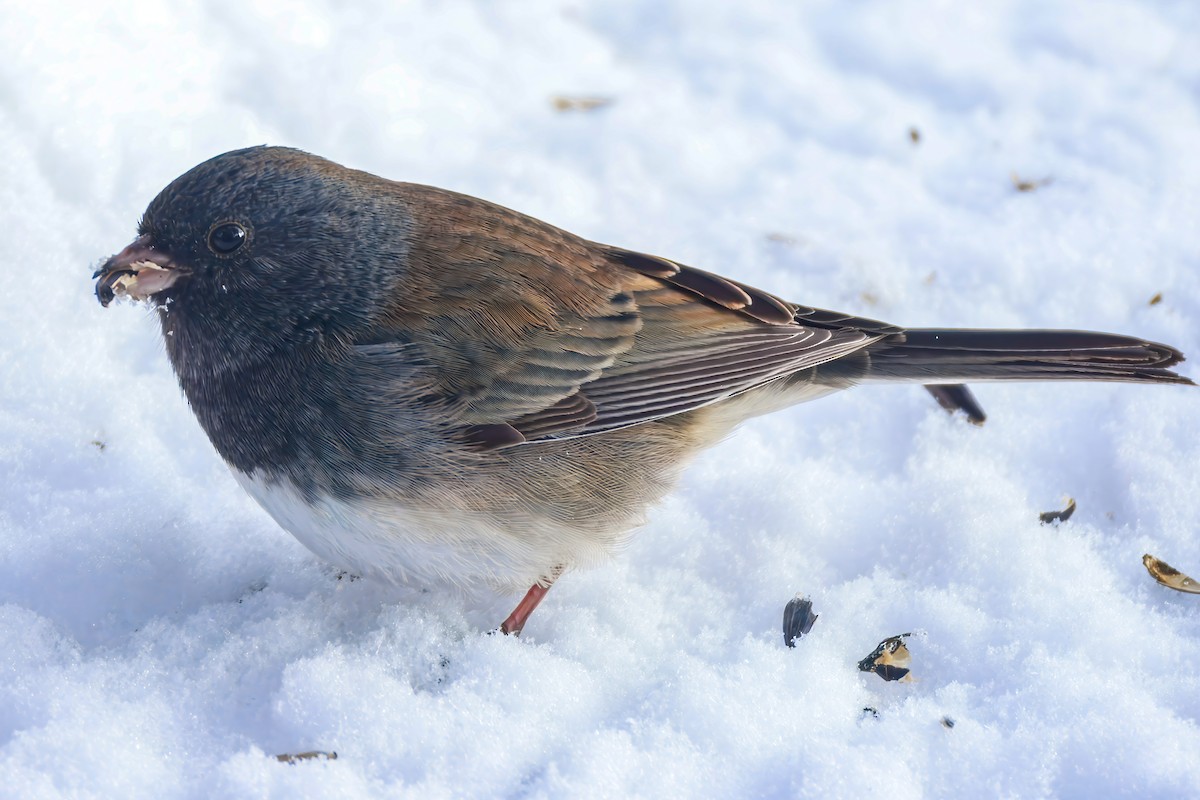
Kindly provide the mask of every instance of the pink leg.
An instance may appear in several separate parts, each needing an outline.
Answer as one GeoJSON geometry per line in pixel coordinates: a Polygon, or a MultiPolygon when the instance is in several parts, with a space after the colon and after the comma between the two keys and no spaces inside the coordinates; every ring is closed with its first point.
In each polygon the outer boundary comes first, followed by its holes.
{"type": "Polygon", "coordinates": [[[529,617],[537,607],[549,590],[551,586],[561,572],[561,568],[556,570],[553,576],[547,581],[546,585],[534,584],[500,627],[500,631],[506,635],[518,636],[521,632],[529,617]]]}

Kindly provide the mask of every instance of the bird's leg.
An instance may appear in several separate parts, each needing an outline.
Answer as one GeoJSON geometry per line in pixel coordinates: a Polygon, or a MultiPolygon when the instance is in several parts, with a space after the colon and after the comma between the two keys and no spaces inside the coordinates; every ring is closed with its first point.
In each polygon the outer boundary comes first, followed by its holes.
{"type": "Polygon", "coordinates": [[[545,581],[544,585],[540,582],[533,585],[509,616],[500,626],[500,631],[506,635],[518,636],[521,632],[529,617],[540,603],[562,571],[562,567],[556,567],[545,581]]]}

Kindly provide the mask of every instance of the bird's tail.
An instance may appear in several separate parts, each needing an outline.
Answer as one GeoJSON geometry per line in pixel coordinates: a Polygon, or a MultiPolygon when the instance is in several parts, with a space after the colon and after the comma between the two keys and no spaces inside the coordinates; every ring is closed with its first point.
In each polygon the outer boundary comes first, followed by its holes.
{"type": "Polygon", "coordinates": [[[1181,352],[1169,346],[1122,335],[1093,332],[1054,330],[914,329],[881,340],[867,349],[869,363],[862,381],[915,382],[926,384],[957,384],[968,381],[1025,381],[1068,380],[1187,384],[1194,382],[1168,369],[1185,359],[1181,352]]]}

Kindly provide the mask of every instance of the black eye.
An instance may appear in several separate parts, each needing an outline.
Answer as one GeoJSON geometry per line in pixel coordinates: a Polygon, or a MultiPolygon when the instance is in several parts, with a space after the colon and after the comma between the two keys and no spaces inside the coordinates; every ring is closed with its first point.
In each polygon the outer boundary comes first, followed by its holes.
{"type": "Polygon", "coordinates": [[[211,230],[208,237],[209,247],[216,253],[220,255],[228,255],[240,248],[245,242],[247,238],[247,230],[237,223],[227,222],[218,225],[211,230]]]}

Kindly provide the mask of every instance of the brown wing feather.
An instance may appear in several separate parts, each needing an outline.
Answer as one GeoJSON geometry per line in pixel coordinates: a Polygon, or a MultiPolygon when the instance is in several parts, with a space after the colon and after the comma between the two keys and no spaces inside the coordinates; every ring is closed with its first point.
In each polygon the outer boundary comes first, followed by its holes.
{"type": "Polygon", "coordinates": [[[797,307],[768,293],[712,273],[678,264],[663,258],[615,248],[606,248],[609,258],[641,274],[658,278],[712,302],[760,321],[775,324],[786,324],[793,321],[797,307]]]}
{"type": "MultiPolygon", "coordinates": [[[[377,338],[402,330],[434,373],[435,392],[452,401],[464,426],[506,424],[553,409],[599,375],[633,345],[642,322],[630,294],[623,291],[621,271],[594,254],[591,244],[549,225],[477,199],[434,188],[410,185],[405,188],[412,204],[420,206],[425,226],[415,235],[402,295],[381,318],[377,338]]],[[[513,436],[492,431],[484,439],[503,441],[513,436]]],[[[576,425],[583,419],[567,415],[558,418],[576,425]]]]}
{"type": "Polygon", "coordinates": [[[660,258],[594,244],[541,222],[476,199],[427,187],[407,186],[410,202],[421,205],[426,226],[415,234],[403,291],[369,337],[373,343],[402,335],[422,363],[429,365],[434,393],[457,412],[461,441],[479,449],[496,449],[538,439],[586,435],[686,412],[857,350],[891,329],[864,319],[866,331],[854,329],[853,318],[796,306],[750,286],[660,258]]]}

